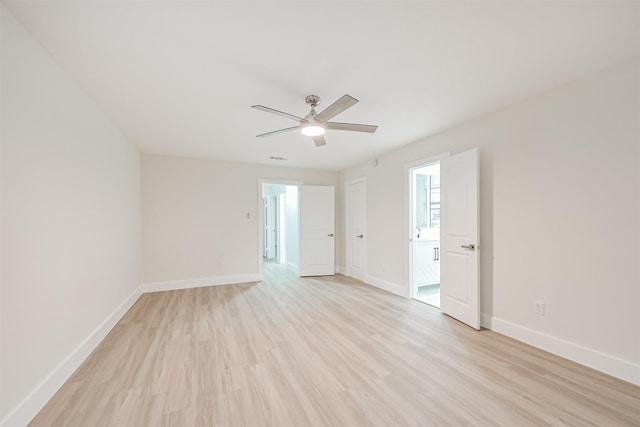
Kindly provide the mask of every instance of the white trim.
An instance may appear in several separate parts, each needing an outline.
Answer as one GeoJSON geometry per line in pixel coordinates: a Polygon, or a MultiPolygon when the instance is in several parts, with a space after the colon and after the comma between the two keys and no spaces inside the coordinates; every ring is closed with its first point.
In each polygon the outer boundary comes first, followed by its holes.
{"type": "Polygon", "coordinates": [[[202,287],[233,284],[244,283],[258,282],[261,280],[258,274],[242,274],[244,275],[223,276],[219,276],[204,278],[181,280],[147,283],[143,284],[142,287],[144,293],[165,291],[195,288],[202,287]]]}
{"type": "Polygon", "coordinates": [[[371,276],[366,276],[364,279],[364,283],[368,285],[373,286],[399,296],[406,298],[410,298],[410,295],[405,287],[371,276]]]}
{"type": "Polygon", "coordinates": [[[404,164],[405,170],[421,166],[435,163],[440,162],[444,159],[451,156],[451,152],[447,151],[442,153],[425,158],[410,162],[404,164]]]}
{"type": "Polygon", "coordinates": [[[336,265],[336,273],[346,276],[348,276],[348,269],[344,266],[336,265]]]}
{"type": "Polygon", "coordinates": [[[0,422],[0,426],[5,427],[23,425],[27,425],[79,367],[91,353],[133,305],[141,295],[141,288],[139,287],[131,294],[103,321],[55,368],[0,422]]]}
{"type": "Polygon", "coordinates": [[[363,277],[367,277],[367,247],[368,243],[367,224],[367,195],[366,176],[361,176],[344,182],[344,208],[345,240],[344,244],[345,248],[345,258],[344,275],[350,277],[350,223],[349,219],[350,215],[349,206],[350,206],[349,199],[349,186],[361,182],[364,188],[364,222],[363,226],[364,230],[364,248],[362,273],[363,277]]]}
{"type": "Polygon", "coordinates": [[[492,329],[492,317],[491,317],[488,315],[481,313],[481,322],[480,320],[481,327],[485,328],[486,329],[492,329]]]}
{"type": "Polygon", "coordinates": [[[581,345],[498,318],[494,317],[491,320],[492,329],[496,332],[570,360],[621,379],[640,386],[640,364],[618,358],[581,345]]]}

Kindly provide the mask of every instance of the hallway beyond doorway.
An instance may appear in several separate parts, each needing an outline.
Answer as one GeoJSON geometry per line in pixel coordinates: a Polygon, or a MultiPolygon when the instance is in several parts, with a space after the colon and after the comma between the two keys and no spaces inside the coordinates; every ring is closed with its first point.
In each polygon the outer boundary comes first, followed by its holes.
{"type": "Polygon", "coordinates": [[[426,303],[437,308],[440,308],[440,284],[433,285],[419,286],[416,294],[414,298],[419,301],[426,303]]]}

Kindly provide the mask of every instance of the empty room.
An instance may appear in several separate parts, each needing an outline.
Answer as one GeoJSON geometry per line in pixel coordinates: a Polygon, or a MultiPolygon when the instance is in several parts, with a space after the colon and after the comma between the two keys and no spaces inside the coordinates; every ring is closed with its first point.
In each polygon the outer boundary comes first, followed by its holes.
{"type": "Polygon", "coordinates": [[[634,1],[133,1],[0,0],[0,427],[61,426],[640,426],[640,2],[634,1]]]}

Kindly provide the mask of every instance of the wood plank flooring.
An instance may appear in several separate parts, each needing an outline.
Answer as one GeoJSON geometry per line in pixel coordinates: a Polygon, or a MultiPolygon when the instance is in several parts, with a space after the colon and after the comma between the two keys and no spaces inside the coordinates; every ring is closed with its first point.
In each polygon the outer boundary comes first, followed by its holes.
{"type": "Polygon", "coordinates": [[[277,265],[266,264],[264,282],[144,294],[70,379],[31,422],[30,426],[348,426],[459,426],[463,425],[484,426],[640,426],[640,388],[489,331],[474,331],[425,304],[398,297],[340,276],[300,279],[277,265]]]}

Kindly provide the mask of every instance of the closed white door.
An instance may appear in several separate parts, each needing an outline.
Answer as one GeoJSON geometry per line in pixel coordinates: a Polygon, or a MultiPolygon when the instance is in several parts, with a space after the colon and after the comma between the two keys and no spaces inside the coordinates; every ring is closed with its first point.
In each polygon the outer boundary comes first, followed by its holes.
{"type": "Polygon", "coordinates": [[[300,253],[299,276],[318,276],[335,274],[335,240],[334,236],[335,218],[335,188],[331,186],[300,186],[300,253]]]}
{"type": "Polygon", "coordinates": [[[476,148],[441,160],[441,184],[442,188],[441,209],[441,311],[476,329],[480,329],[480,294],[478,268],[478,224],[479,220],[478,197],[478,153],[476,148]]]}
{"type": "Polygon", "coordinates": [[[364,280],[365,273],[366,245],[366,186],[364,178],[346,182],[347,227],[347,259],[348,275],[360,280],[364,280]]]}

